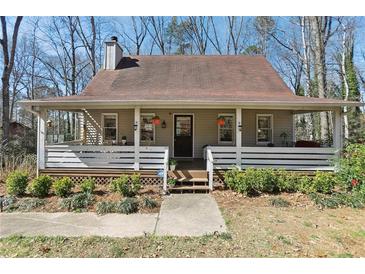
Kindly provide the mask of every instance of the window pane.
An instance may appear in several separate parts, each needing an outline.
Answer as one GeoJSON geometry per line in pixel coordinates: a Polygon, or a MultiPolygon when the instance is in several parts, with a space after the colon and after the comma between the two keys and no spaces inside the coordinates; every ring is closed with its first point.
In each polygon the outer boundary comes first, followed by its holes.
{"type": "Polygon", "coordinates": [[[116,140],[116,128],[105,128],[104,131],[104,140],[107,141],[111,141],[116,140]]]}
{"type": "Polygon", "coordinates": [[[154,127],[152,123],[152,119],[154,115],[141,115],[141,141],[154,141],[154,127]]]}
{"type": "Polygon", "coordinates": [[[233,133],[234,133],[233,129],[234,121],[234,117],[230,115],[219,115],[223,117],[224,117],[225,122],[224,125],[220,126],[220,125],[218,126],[219,130],[219,141],[222,142],[233,142],[233,133]]]}
{"type": "Polygon", "coordinates": [[[271,118],[269,117],[264,117],[260,116],[262,117],[258,117],[258,128],[271,128],[271,118]]]}
{"type": "Polygon", "coordinates": [[[176,136],[191,136],[191,117],[183,117],[179,116],[177,117],[176,118],[176,126],[175,130],[176,132],[176,136]]]}
{"type": "Polygon", "coordinates": [[[104,127],[116,127],[116,117],[114,116],[109,115],[105,115],[104,118],[104,127]]]}
{"type": "Polygon", "coordinates": [[[271,133],[270,135],[271,130],[269,129],[258,129],[258,142],[271,142],[271,133]]]}
{"type": "Polygon", "coordinates": [[[233,130],[231,129],[221,129],[220,134],[220,141],[225,142],[232,142],[233,140],[233,130]]]}

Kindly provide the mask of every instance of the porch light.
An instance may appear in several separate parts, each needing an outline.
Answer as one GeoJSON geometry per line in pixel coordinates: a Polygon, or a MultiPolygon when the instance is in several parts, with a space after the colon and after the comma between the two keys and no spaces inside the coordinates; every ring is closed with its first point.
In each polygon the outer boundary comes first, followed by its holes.
{"type": "Polygon", "coordinates": [[[161,121],[159,116],[155,116],[150,120],[152,120],[152,124],[157,125],[158,125],[162,122],[161,121]]]}
{"type": "Polygon", "coordinates": [[[242,131],[242,125],[240,123],[238,126],[238,130],[241,131],[242,131]]]}
{"type": "Polygon", "coordinates": [[[50,128],[54,125],[53,124],[52,120],[47,120],[46,124],[47,122],[47,127],[50,128]]]}
{"type": "Polygon", "coordinates": [[[135,123],[133,126],[134,127],[134,131],[137,131],[138,127],[138,124],[135,123]]]}
{"type": "Polygon", "coordinates": [[[166,123],[164,119],[161,125],[162,128],[166,128],[167,124],[166,126],[166,123]]]}

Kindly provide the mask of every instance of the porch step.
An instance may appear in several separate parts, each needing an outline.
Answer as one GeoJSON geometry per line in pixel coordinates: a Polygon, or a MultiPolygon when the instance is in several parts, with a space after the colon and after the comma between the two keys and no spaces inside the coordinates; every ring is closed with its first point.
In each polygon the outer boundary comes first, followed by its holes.
{"type": "Polygon", "coordinates": [[[209,188],[210,187],[201,185],[202,186],[178,186],[170,187],[169,189],[170,193],[181,193],[179,194],[188,193],[205,193],[209,192],[209,188]]]}

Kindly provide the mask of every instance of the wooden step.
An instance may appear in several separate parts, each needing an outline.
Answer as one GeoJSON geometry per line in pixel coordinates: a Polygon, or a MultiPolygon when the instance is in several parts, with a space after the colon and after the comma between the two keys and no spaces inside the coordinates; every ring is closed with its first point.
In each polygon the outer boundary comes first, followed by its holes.
{"type": "Polygon", "coordinates": [[[173,187],[169,187],[170,192],[172,190],[205,190],[209,191],[209,187],[207,186],[175,186],[173,187]]]}

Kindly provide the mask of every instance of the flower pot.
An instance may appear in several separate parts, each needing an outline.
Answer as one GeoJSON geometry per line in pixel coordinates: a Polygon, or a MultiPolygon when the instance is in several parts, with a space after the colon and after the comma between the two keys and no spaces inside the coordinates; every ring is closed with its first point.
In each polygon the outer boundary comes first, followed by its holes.
{"type": "Polygon", "coordinates": [[[128,140],[122,140],[122,144],[125,145],[127,141],[128,140]]]}
{"type": "Polygon", "coordinates": [[[176,166],[177,165],[170,165],[170,170],[173,171],[175,170],[176,166]]]}

